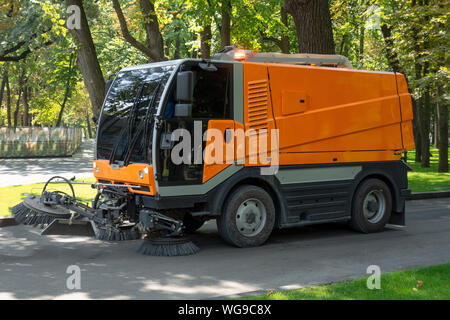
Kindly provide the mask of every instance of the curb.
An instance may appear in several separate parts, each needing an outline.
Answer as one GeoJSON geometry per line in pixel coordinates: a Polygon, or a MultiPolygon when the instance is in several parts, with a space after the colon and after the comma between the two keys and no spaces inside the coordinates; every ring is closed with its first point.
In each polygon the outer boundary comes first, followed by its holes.
{"type": "Polygon", "coordinates": [[[415,200],[428,199],[443,198],[450,197],[450,191],[436,191],[432,192],[423,192],[413,193],[406,197],[407,200],[415,200]]]}
{"type": "Polygon", "coordinates": [[[0,227],[4,227],[13,226],[17,225],[17,223],[14,217],[0,217],[0,227]]]}

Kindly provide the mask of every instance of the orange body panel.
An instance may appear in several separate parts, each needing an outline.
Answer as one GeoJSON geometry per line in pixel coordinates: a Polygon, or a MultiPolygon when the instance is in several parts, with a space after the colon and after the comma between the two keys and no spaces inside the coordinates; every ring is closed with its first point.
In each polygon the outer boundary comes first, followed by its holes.
{"type": "Polygon", "coordinates": [[[414,142],[413,129],[412,125],[413,115],[411,96],[408,91],[406,80],[403,74],[396,74],[398,92],[400,101],[401,108],[402,124],[402,136],[404,148],[405,150],[409,150],[415,148],[414,142]]]}
{"type": "Polygon", "coordinates": [[[276,129],[275,120],[273,116],[272,100],[268,75],[268,69],[266,64],[254,63],[244,63],[244,82],[243,86],[244,100],[244,129],[247,134],[251,130],[255,130],[255,135],[250,134],[245,136],[245,166],[260,166],[269,165],[261,155],[271,157],[270,150],[266,147],[270,145],[272,129],[276,129]],[[259,145],[259,139],[265,139],[266,145],[259,145]],[[251,144],[251,139],[256,139],[258,145],[251,144]]]}
{"type": "Polygon", "coordinates": [[[234,120],[210,120],[208,123],[208,128],[206,140],[206,144],[204,154],[203,179],[202,180],[203,183],[209,180],[222,170],[231,165],[235,159],[235,146],[233,134],[234,130],[234,120]],[[225,140],[225,131],[230,129],[230,136],[232,139],[227,143],[225,140]],[[217,129],[216,133],[221,133],[217,136],[213,135],[212,129],[217,129]],[[221,151],[214,149],[218,146],[222,146],[221,151]],[[215,141],[215,139],[220,139],[220,142],[215,141]]]}
{"type": "Polygon", "coordinates": [[[244,66],[244,117],[246,130],[256,123],[252,119],[254,112],[252,97],[252,85],[257,80],[262,81],[270,79],[266,110],[258,110],[266,118],[260,117],[258,122],[279,130],[279,165],[400,160],[402,151],[414,148],[412,133],[410,126],[412,117],[411,100],[403,75],[383,72],[374,72],[344,69],[276,64],[262,64],[247,62],[244,66]]]}
{"type": "Polygon", "coordinates": [[[128,166],[115,169],[111,168],[108,160],[95,160],[93,169],[94,175],[97,181],[102,180],[109,181],[112,183],[119,183],[144,186],[149,188],[149,191],[143,191],[136,189],[129,188],[130,192],[149,195],[156,195],[156,189],[154,179],[154,175],[152,166],[147,164],[129,164],[128,166]],[[142,171],[144,175],[143,179],[139,178],[139,172],[142,171]],[[98,169],[98,172],[96,172],[95,165],[98,169]],[[146,170],[149,173],[145,173],[146,170]]]}

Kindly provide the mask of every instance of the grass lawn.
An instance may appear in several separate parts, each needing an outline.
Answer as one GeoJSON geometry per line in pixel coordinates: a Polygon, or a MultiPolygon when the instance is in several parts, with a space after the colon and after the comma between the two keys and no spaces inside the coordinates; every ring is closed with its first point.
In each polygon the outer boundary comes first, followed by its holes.
{"type": "MultiPolygon", "coordinates": [[[[439,191],[446,190],[450,190],[450,173],[438,173],[438,149],[431,148],[432,157],[430,159],[430,168],[421,168],[420,163],[414,162],[415,154],[415,150],[410,150],[407,154],[408,165],[414,170],[408,173],[409,188],[414,192],[439,191]]],[[[449,149],[449,156],[450,154],[450,147],[449,149]]]]}
{"type": "MultiPolygon", "coordinates": [[[[39,196],[41,193],[45,183],[38,183],[34,184],[13,186],[0,187],[0,216],[11,216],[10,209],[14,206],[22,201],[25,197],[24,193],[31,194],[39,196]]],[[[92,189],[90,185],[74,185],[75,195],[81,200],[90,202],[95,196],[97,192],[97,189],[92,189]]],[[[47,190],[60,190],[71,194],[68,184],[58,183],[48,185],[47,190]]],[[[85,179],[79,179],[75,181],[83,182],[95,182],[95,178],[89,178],[85,179]]]]}
{"type": "Polygon", "coordinates": [[[325,299],[330,300],[395,300],[399,299],[416,300],[423,300],[427,299],[438,300],[450,300],[450,264],[441,265],[381,274],[381,288],[370,290],[367,287],[367,277],[353,280],[325,285],[308,287],[300,289],[269,293],[267,294],[244,298],[250,300],[321,300],[325,299]]]}

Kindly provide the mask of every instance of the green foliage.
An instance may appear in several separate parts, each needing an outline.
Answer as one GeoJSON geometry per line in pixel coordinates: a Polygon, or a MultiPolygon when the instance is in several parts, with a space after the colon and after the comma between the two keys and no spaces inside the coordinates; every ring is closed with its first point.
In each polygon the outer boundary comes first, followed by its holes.
{"type": "Polygon", "coordinates": [[[341,54],[348,57],[354,66],[359,69],[374,70],[390,70],[384,51],[383,40],[380,28],[380,23],[384,11],[377,1],[355,0],[336,0],[332,2],[331,10],[335,41],[336,45],[336,53],[341,54]],[[363,45],[361,48],[361,39],[363,45]]]}
{"type": "MultiPolygon", "coordinates": [[[[414,192],[442,191],[446,190],[450,190],[450,173],[437,173],[438,165],[438,150],[432,147],[430,150],[431,155],[430,160],[430,168],[421,168],[420,164],[414,161],[415,157],[415,150],[411,150],[411,151],[407,153],[407,161],[408,165],[412,168],[412,171],[408,172],[408,184],[410,189],[414,192]]],[[[449,158],[450,160],[450,147],[448,150],[449,158]]]]}
{"type": "MultiPolygon", "coordinates": [[[[430,88],[435,102],[448,104],[448,85],[449,81],[448,62],[449,34],[446,30],[448,25],[449,2],[441,0],[428,0],[426,6],[419,0],[331,0],[330,4],[336,52],[348,56],[354,67],[361,69],[390,71],[391,67],[386,54],[389,50],[397,56],[400,65],[408,77],[410,87],[416,99],[421,97],[426,89],[430,88]],[[383,25],[389,26],[393,45],[388,47],[381,31],[383,25]],[[427,71],[416,78],[415,67],[416,63],[429,65],[427,71]],[[441,94],[436,94],[439,87],[441,94]]],[[[18,56],[29,50],[25,58],[18,61],[0,62],[0,76],[7,68],[11,87],[11,108],[13,113],[20,94],[20,76],[24,75],[26,86],[31,88],[29,103],[34,125],[55,125],[63,102],[67,100],[62,119],[64,125],[86,126],[86,113],[90,112],[90,103],[84,88],[82,77],[76,63],[70,64],[77,56],[76,45],[65,27],[66,7],[64,0],[7,0],[0,3],[0,57],[8,50],[22,43],[20,47],[6,56],[18,56]]],[[[222,21],[222,0],[146,0],[153,2],[164,42],[164,52],[166,59],[199,57],[202,44],[200,33],[211,25],[211,38],[209,42],[212,54],[221,50],[220,30],[222,21]]],[[[293,18],[288,14],[286,21],[282,17],[283,0],[231,0],[231,43],[251,50],[268,51],[281,51],[280,42],[283,36],[288,39],[288,50],[294,54],[299,46],[293,18]]],[[[101,68],[105,79],[112,78],[124,66],[148,63],[148,58],[124,39],[117,17],[110,0],[83,1],[83,2],[101,68]]],[[[119,0],[131,34],[141,43],[147,43],[143,14],[140,8],[140,0],[119,0]]],[[[4,94],[0,112],[0,125],[6,125],[6,94],[4,94]]],[[[20,113],[24,112],[24,104],[19,100],[20,113]]]]}
{"type": "MultiPolygon", "coordinates": [[[[120,32],[120,27],[114,10],[110,0],[101,0],[94,2],[90,2],[88,8],[86,9],[93,39],[95,44],[100,65],[105,78],[106,79],[112,78],[121,69],[126,66],[142,64],[148,62],[147,58],[139,51],[129,45],[123,38],[120,32]]],[[[136,9],[138,0],[132,1],[123,1],[122,9],[127,18],[127,22],[134,35],[141,41],[145,43],[145,37],[142,25],[142,18],[140,14],[136,9]]]]}
{"type": "Polygon", "coordinates": [[[383,22],[391,26],[393,30],[392,38],[395,45],[393,49],[398,56],[401,64],[407,73],[414,96],[416,99],[421,97],[427,87],[435,88],[439,85],[446,94],[440,97],[436,97],[448,104],[448,84],[450,79],[450,75],[448,69],[448,61],[449,35],[445,28],[448,26],[449,8],[449,4],[447,1],[433,0],[428,1],[428,4],[420,4],[420,1],[403,0],[399,1],[387,0],[380,1],[384,9],[383,22]],[[424,65],[428,63],[428,70],[418,78],[415,71],[416,64],[424,65]]]}
{"type": "Polygon", "coordinates": [[[272,39],[280,40],[283,34],[289,38],[291,52],[295,52],[298,48],[295,27],[291,16],[288,16],[288,25],[284,25],[281,19],[281,9],[283,5],[283,1],[279,0],[272,0],[258,1],[247,0],[236,2],[233,8],[234,17],[232,35],[233,42],[253,50],[268,51],[280,52],[280,49],[272,39]]]}
{"type": "Polygon", "coordinates": [[[401,300],[405,299],[410,300],[448,300],[450,287],[449,277],[450,271],[450,264],[441,265],[381,274],[381,288],[370,290],[367,287],[367,277],[358,279],[331,284],[277,292],[271,292],[271,294],[262,295],[246,298],[249,300],[353,300],[401,300]]]}

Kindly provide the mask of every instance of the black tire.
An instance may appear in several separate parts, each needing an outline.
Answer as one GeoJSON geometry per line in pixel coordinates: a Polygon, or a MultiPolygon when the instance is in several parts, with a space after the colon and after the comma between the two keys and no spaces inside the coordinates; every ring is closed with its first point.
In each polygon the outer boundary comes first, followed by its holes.
{"type": "Polygon", "coordinates": [[[204,225],[205,221],[200,219],[197,219],[193,217],[189,214],[186,214],[183,219],[183,223],[185,227],[184,232],[188,234],[192,234],[204,225]]]}
{"type": "Polygon", "coordinates": [[[381,232],[390,218],[392,210],[392,196],[389,187],[381,180],[372,178],[364,181],[360,184],[355,192],[353,199],[352,206],[351,227],[357,231],[364,233],[381,232]]]}
{"type": "MultiPolygon", "coordinates": [[[[275,221],[275,209],[272,198],[264,189],[250,185],[243,185],[236,189],[227,199],[225,203],[224,211],[221,216],[217,218],[217,225],[219,233],[223,240],[232,245],[239,247],[252,247],[262,245],[269,237],[273,229],[275,221]],[[257,228],[245,232],[256,232],[256,234],[243,234],[244,229],[239,230],[237,224],[238,210],[242,205],[246,206],[250,201],[253,207],[258,211],[257,218],[260,222],[254,222],[256,219],[250,222],[257,224],[257,228]],[[264,220],[260,216],[265,216],[264,220]]],[[[250,211],[244,213],[246,217],[255,217],[255,214],[250,211]]]]}

